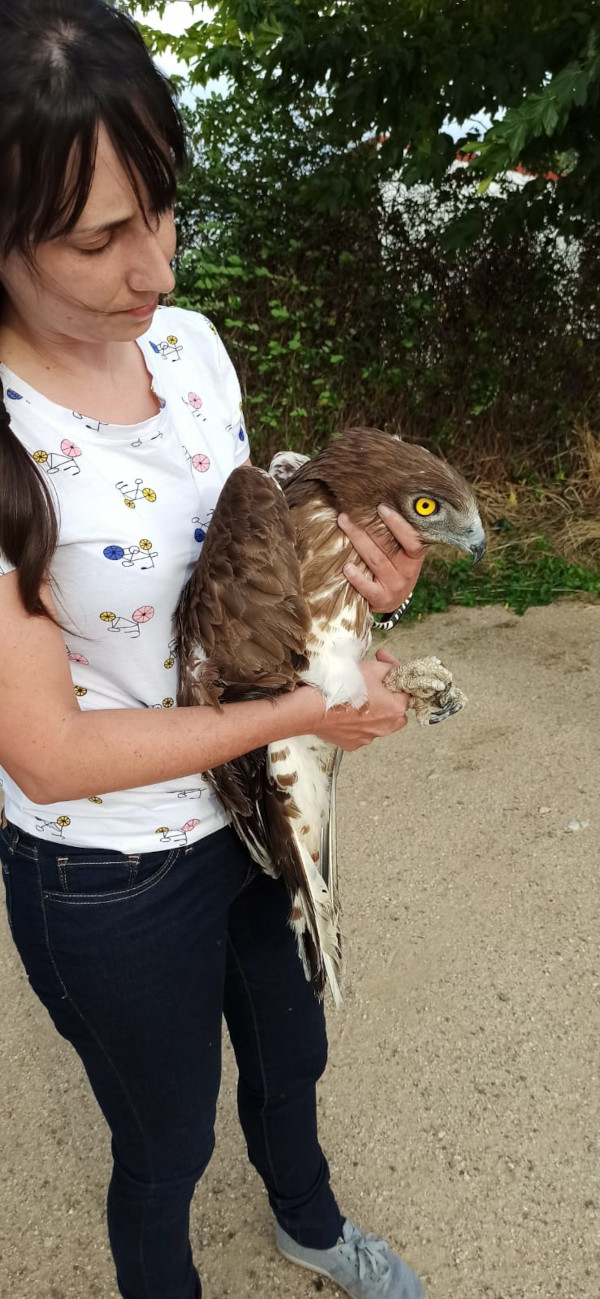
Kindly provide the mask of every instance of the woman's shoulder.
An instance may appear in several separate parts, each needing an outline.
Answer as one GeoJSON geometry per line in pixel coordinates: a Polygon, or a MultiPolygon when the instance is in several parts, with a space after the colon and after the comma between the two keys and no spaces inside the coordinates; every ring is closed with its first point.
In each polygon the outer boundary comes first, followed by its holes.
{"type": "Polygon", "coordinates": [[[153,319],[152,326],[148,333],[150,340],[157,331],[162,337],[175,337],[179,339],[188,336],[197,339],[203,338],[214,346],[219,337],[216,327],[212,321],[202,313],[194,309],[165,305],[158,308],[153,319]]]}
{"type": "Polygon", "coordinates": [[[222,382],[224,373],[230,366],[223,343],[213,322],[200,311],[177,306],[160,306],[155,313],[150,329],[137,341],[163,362],[182,362],[185,371],[187,361],[195,365],[201,360],[207,374],[213,373],[216,382],[222,382]]]}

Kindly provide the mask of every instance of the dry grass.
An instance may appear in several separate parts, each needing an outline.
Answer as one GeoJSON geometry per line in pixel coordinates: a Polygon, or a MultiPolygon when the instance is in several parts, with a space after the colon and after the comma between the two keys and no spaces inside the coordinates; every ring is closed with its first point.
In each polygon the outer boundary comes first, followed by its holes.
{"type": "Polygon", "coordinates": [[[569,476],[563,481],[557,480],[557,466],[547,465],[548,477],[540,478],[530,474],[516,482],[502,473],[502,467],[494,455],[477,464],[476,472],[465,470],[475,486],[491,550],[498,552],[518,545],[524,555],[535,547],[541,534],[549,541],[557,554],[580,566],[600,569],[600,438],[585,425],[574,431],[569,476]],[[554,481],[551,475],[554,467],[554,481]]]}

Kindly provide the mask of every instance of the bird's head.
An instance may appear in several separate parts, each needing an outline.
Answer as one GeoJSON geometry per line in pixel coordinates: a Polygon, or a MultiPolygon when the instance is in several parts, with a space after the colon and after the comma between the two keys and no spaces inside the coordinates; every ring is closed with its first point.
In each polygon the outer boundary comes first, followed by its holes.
{"type": "Polygon", "coordinates": [[[483,556],[486,544],[485,536],[473,491],[462,475],[447,463],[420,446],[406,442],[375,429],[348,429],[293,475],[294,496],[302,482],[319,482],[336,510],[345,512],[357,523],[369,529],[381,523],[376,508],[381,503],[389,505],[411,524],[426,545],[437,542],[454,546],[472,556],[475,563],[483,556]]]}
{"type": "Polygon", "coordinates": [[[384,499],[415,528],[424,543],[430,544],[436,542],[454,546],[470,555],[475,563],[481,559],[486,549],[486,540],[474,493],[462,475],[447,463],[420,446],[392,438],[397,459],[397,472],[390,484],[390,500],[384,499]]]}

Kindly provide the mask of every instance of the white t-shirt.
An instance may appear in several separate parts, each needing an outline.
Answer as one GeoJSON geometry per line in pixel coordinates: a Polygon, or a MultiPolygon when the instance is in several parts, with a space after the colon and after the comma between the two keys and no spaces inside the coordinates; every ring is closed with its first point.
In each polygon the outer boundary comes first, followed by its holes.
{"type": "MultiPolygon", "coordinates": [[[[149,331],[138,340],[162,407],[158,415],[135,425],[104,424],[49,401],[1,364],[0,373],[13,431],[48,478],[59,518],[59,544],[51,564],[59,617],[70,630],[64,637],[75,691],[81,710],[176,707],[177,669],[173,616],[182,590],[192,572],[221,489],[229,473],[249,455],[236,374],[213,325],[201,314],[163,306],[156,313],[149,331]]],[[[139,852],[191,843],[221,828],[228,820],[200,774],[112,793],[97,790],[92,797],[44,806],[32,803],[1,767],[7,819],[38,837],[67,844],[139,852]]],[[[12,568],[0,553],[0,575],[12,568]]]]}

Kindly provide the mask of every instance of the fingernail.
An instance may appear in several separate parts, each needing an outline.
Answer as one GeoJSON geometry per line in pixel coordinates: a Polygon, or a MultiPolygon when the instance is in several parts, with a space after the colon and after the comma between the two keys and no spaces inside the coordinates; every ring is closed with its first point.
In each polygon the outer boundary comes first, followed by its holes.
{"type": "Polygon", "coordinates": [[[392,511],[391,508],[384,504],[381,504],[377,507],[379,515],[383,517],[391,515],[392,511]]]}
{"type": "Polygon", "coordinates": [[[346,564],[343,568],[344,574],[348,576],[352,576],[356,575],[357,571],[354,565],[350,564],[346,564]]]}
{"type": "Polygon", "coordinates": [[[349,521],[348,516],[342,512],[338,517],[337,521],[340,526],[345,527],[349,521]]]}

